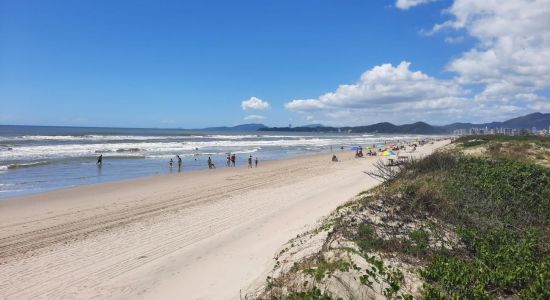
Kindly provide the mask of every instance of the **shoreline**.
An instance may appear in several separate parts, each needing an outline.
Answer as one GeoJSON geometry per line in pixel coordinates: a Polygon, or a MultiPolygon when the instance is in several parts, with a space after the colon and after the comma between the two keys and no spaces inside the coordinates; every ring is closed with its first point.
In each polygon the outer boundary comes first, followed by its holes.
{"type": "MultiPolygon", "coordinates": [[[[163,178],[191,176],[198,173],[199,174],[217,172],[227,172],[233,170],[247,169],[247,165],[243,161],[243,164],[235,167],[226,167],[226,165],[212,169],[208,169],[206,165],[204,169],[199,169],[185,170],[185,165],[182,172],[175,171],[172,173],[148,175],[124,179],[117,179],[109,181],[79,185],[69,187],[61,188],[14,196],[2,198],[0,196],[0,209],[4,202],[19,201],[30,201],[26,198],[33,198],[45,196],[48,196],[53,193],[61,193],[65,191],[74,191],[72,190],[88,187],[99,187],[103,186],[108,187],[112,185],[139,183],[139,181],[156,180],[163,178]]],[[[267,165],[281,161],[287,161],[309,157],[324,156],[335,153],[336,154],[350,152],[350,150],[341,151],[335,152],[326,151],[328,152],[308,153],[302,153],[294,156],[277,159],[266,160],[259,162],[259,168],[265,165],[267,165]]]]}
{"type": "MultiPolygon", "coordinates": [[[[84,183],[79,185],[57,188],[52,189],[26,193],[19,195],[3,197],[0,197],[0,204],[5,201],[10,201],[19,198],[23,198],[56,192],[64,190],[68,190],[88,186],[94,186],[122,182],[151,178],[177,176],[184,174],[182,173],[188,174],[198,172],[212,171],[206,166],[200,169],[190,169],[186,170],[184,164],[182,172],[177,172],[177,167],[175,164],[172,171],[167,171],[161,174],[139,175],[137,177],[121,178],[95,183],[84,183]]],[[[302,153],[295,155],[273,159],[271,159],[260,161],[260,165],[272,162],[291,159],[308,156],[323,155],[331,153],[329,149],[327,152],[306,153],[302,153]]],[[[224,164],[220,167],[216,167],[214,170],[231,169],[224,164]]],[[[243,159],[242,165],[237,166],[237,168],[246,167],[246,163],[243,159]]],[[[201,157],[206,165],[207,155],[202,155],[201,157]]],[[[116,156],[115,159],[119,159],[116,156]]]]}
{"type": "Polygon", "coordinates": [[[149,136],[145,131],[143,136],[113,135],[84,136],[84,140],[79,139],[67,132],[58,139],[50,136],[51,132],[43,132],[44,136],[29,132],[28,136],[17,136],[12,139],[7,139],[4,144],[9,145],[13,151],[0,151],[0,158],[3,162],[0,167],[0,202],[8,199],[86,185],[176,173],[178,168],[169,168],[169,162],[171,158],[175,160],[175,154],[180,154],[184,164],[184,172],[206,169],[206,160],[210,154],[220,168],[225,166],[225,152],[230,151],[237,154],[237,164],[246,164],[246,159],[250,153],[262,161],[286,159],[294,156],[311,155],[330,152],[330,144],[336,149],[343,145],[347,148],[357,144],[367,145],[371,143],[381,144],[384,140],[391,142],[397,140],[416,140],[426,138],[438,138],[438,135],[360,135],[346,134],[338,135],[316,134],[308,135],[298,134],[289,135],[269,134],[265,135],[235,134],[218,135],[211,132],[206,132],[183,139],[172,136],[149,136]],[[97,157],[102,152],[104,156],[104,168],[95,168],[97,157]],[[118,153],[119,149],[128,153],[118,153]],[[127,152],[132,149],[140,151],[127,152]]]}
{"type": "MultiPolygon", "coordinates": [[[[353,158],[353,152],[336,152],[341,161],[333,164],[327,153],[266,162],[251,170],[245,166],[167,175],[162,175],[76,187],[34,195],[20,196],[0,203],[0,262],[4,271],[0,276],[0,293],[8,298],[137,298],[172,298],[176,295],[185,295],[189,298],[224,299],[239,297],[239,290],[244,290],[256,280],[265,280],[265,275],[272,267],[272,256],[284,243],[360,192],[379,183],[364,174],[380,157],[353,158]]],[[[421,146],[415,155],[425,155],[446,144],[448,140],[421,146]]]]}

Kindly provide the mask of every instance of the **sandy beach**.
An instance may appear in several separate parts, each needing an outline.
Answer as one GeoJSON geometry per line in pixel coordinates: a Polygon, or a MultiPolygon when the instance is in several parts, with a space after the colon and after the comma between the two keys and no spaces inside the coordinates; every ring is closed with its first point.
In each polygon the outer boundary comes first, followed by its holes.
{"type": "MultiPolygon", "coordinates": [[[[330,154],[312,155],[277,161],[261,162],[258,168],[249,169],[244,166],[152,177],[79,187],[0,201],[0,297],[6,299],[116,298],[171,299],[236,299],[252,284],[264,281],[273,263],[272,257],[285,242],[314,225],[321,218],[358,193],[376,185],[377,181],[365,174],[380,157],[353,158],[354,152],[337,152],[340,162],[330,162],[330,154]]],[[[423,156],[449,142],[440,141],[417,148],[413,156],[423,156]]]]}

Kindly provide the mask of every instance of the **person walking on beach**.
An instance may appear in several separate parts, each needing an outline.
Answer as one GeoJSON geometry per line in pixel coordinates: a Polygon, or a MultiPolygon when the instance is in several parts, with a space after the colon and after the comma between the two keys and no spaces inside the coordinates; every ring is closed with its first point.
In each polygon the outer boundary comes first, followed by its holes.
{"type": "Polygon", "coordinates": [[[103,156],[101,153],[98,157],[96,164],[97,165],[102,166],[103,156]]]}
{"type": "Polygon", "coordinates": [[[248,168],[252,168],[252,155],[250,155],[248,159],[248,168]]]}
{"type": "Polygon", "coordinates": [[[257,169],[258,165],[258,159],[256,156],[255,161],[255,166],[257,169]]]}
{"type": "Polygon", "coordinates": [[[235,167],[236,159],[236,158],[235,154],[232,154],[231,157],[231,163],[232,167],[235,167]]]}
{"type": "Polygon", "coordinates": [[[178,155],[176,155],[176,156],[178,160],[178,172],[181,172],[182,164],[182,160],[180,156],[178,155]]]}
{"type": "Polygon", "coordinates": [[[208,158],[208,165],[209,169],[211,169],[215,168],[215,166],[212,162],[212,160],[210,156],[208,158]]]}
{"type": "Polygon", "coordinates": [[[231,156],[229,152],[227,155],[227,167],[230,167],[231,165],[231,156]]]}

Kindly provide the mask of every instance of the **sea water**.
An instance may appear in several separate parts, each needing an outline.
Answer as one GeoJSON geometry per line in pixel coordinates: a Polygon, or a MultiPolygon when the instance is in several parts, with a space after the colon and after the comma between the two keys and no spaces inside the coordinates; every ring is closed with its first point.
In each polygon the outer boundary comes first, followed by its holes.
{"type": "Polygon", "coordinates": [[[305,154],[340,151],[341,146],[348,150],[357,145],[365,147],[398,141],[422,139],[426,137],[419,135],[339,134],[330,133],[246,132],[214,132],[173,129],[137,129],[28,126],[0,125],[0,198],[4,198],[88,184],[178,172],[176,154],[183,158],[183,172],[207,169],[207,158],[211,157],[217,168],[225,167],[227,153],[235,153],[237,158],[237,166],[246,164],[250,155],[262,162],[305,154]],[[96,165],[97,157],[103,154],[103,163],[101,167],[96,165]],[[168,165],[171,158],[174,162],[172,168],[168,165]]]}

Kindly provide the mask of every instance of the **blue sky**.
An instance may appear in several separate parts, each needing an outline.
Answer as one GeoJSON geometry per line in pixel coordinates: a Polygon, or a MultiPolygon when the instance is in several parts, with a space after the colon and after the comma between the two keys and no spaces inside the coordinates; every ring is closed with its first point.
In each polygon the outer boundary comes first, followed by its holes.
{"type": "MultiPolygon", "coordinates": [[[[436,26],[458,20],[465,14],[476,16],[480,12],[452,9],[460,1],[401,1],[416,4],[406,8],[394,1],[295,1],[43,1],[0,1],[0,124],[13,124],[191,128],[257,122],[273,125],[320,123],[335,125],[356,125],[387,121],[402,123],[420,120],[438,124],[456,121],[477,121],[498,120],[512,116],[548,108],[548,87],[545,83],[521,85],[523,77],[509,79],[507,74],[485,76],[481,70],[476,73],[468,59],[484,60],[467,53],[498,50],[499,33],[479,34],[474,24],[436,26]],[[270,106],[266,109],[243,109],[243,102],[255,96],[270,106]],[[338,88],[342,85],[352,85],[350,93],[338,88]],[[514,86],[502,87],[502,82],[514,82],[514,86]],[[491,47],[484,39],[497,40],[491,47]],[[497,96],[490,93],[499,88],[497,96]]],[[[547,48],[530,49],[544,56],[547,48]]],[[[547,33],[540,31],[544,43],[548,42],[547,33]]]]}

